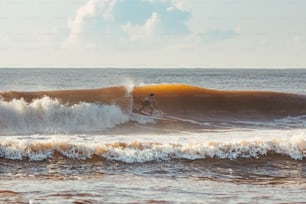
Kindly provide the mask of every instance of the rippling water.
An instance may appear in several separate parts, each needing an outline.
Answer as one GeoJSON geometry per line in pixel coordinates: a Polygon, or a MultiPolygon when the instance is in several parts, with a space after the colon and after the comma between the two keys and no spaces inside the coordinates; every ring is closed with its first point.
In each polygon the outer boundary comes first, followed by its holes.
{"type": "MultiPolygon", "coordinates": [[[[47,96],[31,103],[22,100],[0,101],[0,203],[225,203],[302,203],[306,201],[306,122],[305,115],[298,115],[270,120],[235,120],[214,122],[207,120],[199,122],[189,118],[165,118],[123,113],[118,106],[92,103],[79,103],[72,106],[68,106],[47,96]]],[[[149,84],[180,83],[220,90],[252,90],[285,92],[306,95],[306,70],[261,70],[179,69],[0,69],[0,91],[33,91],[96,88],[123,85],[127,87],[149,84]]]]}

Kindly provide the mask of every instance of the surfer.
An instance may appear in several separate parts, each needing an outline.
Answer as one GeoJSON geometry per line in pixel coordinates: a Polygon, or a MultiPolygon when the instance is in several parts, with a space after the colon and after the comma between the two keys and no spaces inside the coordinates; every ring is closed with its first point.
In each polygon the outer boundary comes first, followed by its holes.
{"type": "Polygon", "coordinates": [[[141,102],[141,109],[140,107],[139,112],[145,111],[149,109],[150,112],[149,113],[151,116],[154,110],[153,104],[156,104],[155,97],[154,98],[155,94],[153,93],[150,94],[150,95],[144,98],[141,102]]]}

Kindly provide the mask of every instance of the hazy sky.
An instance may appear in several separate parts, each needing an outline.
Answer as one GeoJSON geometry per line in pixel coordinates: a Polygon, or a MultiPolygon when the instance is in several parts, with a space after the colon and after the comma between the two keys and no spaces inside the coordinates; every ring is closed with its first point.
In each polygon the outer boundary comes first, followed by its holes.
{"type": "Polygon", "coordinates": [[[234,67],[282,67],[286,68],[297,67],[306,67],[306,0],[301,0],[0,0],[0,67],[234,67]]]}

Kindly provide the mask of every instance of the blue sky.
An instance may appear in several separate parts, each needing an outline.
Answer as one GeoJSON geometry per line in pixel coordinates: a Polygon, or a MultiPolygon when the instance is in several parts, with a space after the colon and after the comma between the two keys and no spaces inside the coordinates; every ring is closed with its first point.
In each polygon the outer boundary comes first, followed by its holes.
{"type": "Polygon", "coordinates": [[[51,0],[0,0],[0,67],[219,67],[242,68],[252,67],[265,68],[306,68],[306,1],[302,0],[51,0]]]}

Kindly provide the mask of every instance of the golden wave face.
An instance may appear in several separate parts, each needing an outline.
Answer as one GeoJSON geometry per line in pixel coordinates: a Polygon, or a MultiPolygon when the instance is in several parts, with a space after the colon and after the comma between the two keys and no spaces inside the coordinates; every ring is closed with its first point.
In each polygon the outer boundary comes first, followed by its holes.
{"type": "Polygon", "coordinates": [[[218,118],[222,117],[227,118],[235,118],[243,117],[252,119],[258,117],[264,118],[275,117],[297,116],[306,114],[306,96],[294,94],[273,92],[253,91],[230,91],[214,90],[183,84],[158,84],[154,85],[147,85],[136,87],[130,92],[123,86],[102,88],[100,89],[74,90],[47,91],[31,92],[6,92],[0,93],[2,100],[6,101],[10,101],[14,99],[23,99],[28,102],[34,99],[46,96],[57,99],[65,104],[74,104],[82,102],[92,103],[113,104],[119,105],[125,112],[132,110],[137,110],[141,105],[141,101],[152,93],[154,93],[155,106],[153,108],[158,110],[163,113],[168,115],[201,119],[218,118]]]}
{"type": "Polygon", "coordinates": [[[263,116],[265,117],[272,116],[280,117],[302,115],[306,113],[306,96],[284,93],[271,92],[253,91],[226,91],[206,89],[204,88],[181,84],[161,84],[159,85],[150,85],[134,88],[133,93],[134,103],[139,104],[142,98],[150,93],[154,93],[159,106],[163,112],[173,115],[188,116],[197,116],[206,118],[215,117],[222,117],[230,116],[235,117],[242,116],[246,117],[263,116]]]}

